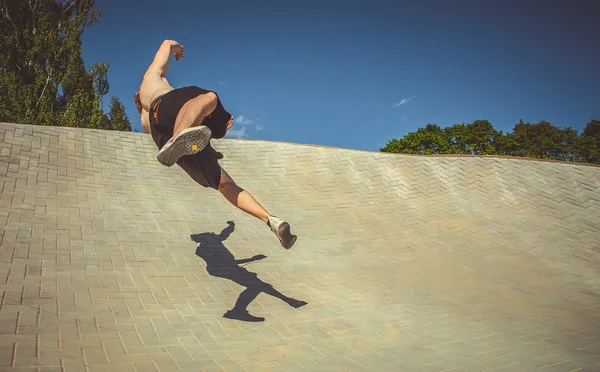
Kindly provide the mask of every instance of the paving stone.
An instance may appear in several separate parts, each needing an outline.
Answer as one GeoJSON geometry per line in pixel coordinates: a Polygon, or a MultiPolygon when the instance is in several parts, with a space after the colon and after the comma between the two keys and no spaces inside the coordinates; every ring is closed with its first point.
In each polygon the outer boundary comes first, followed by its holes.
{"type": "Polygon", "coordinates": [[[409,156],[260,141],[213,140],[214,148],[224,154],[221,164],[236,181],[273,213],[288,220],[299,239],[295,247],[286,252],[264,224],[230,205],[218,192],[198,186],[177,166],[167,168],[156,162],[156,147],[148,134],[0,123],[0,369],[22,371],[223,371],[329,371],[333,370],[370,371],[590,371],[600,367],[600,167],[495,157],[409,156]],[[252,324],[222,317],[245,292],[249,312],[266,320],[252,324]],[[285,296],[309,302],[298,310],[287,305],[285,296]],[[264,254],[263,260],[240,264],[234,261],[264,254]],[[232,232],[222,232],[229,220],[236,223],[232,232]]]}

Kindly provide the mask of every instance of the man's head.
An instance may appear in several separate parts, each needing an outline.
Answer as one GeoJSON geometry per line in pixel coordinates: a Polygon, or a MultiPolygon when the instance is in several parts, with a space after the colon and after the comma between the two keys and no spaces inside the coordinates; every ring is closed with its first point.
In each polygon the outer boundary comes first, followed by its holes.
{"type": "Polygon", "coordinates": [[[140,94],[139,90],[135,92],[133,98],[134,96],[134,101],[135,103],[139,114],[141,115],[142,111],[142,107],[140,99],[140,94]]]}

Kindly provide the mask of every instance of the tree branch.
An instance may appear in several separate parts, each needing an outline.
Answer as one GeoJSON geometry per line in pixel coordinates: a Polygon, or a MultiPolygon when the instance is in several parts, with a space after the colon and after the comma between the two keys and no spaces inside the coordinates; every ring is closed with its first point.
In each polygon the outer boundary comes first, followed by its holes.
{"type": "Polygon", "coordinates": [[[8,8],[9,7],[5,5],[4,10],[7,18],[13,26],[17,35],[19,34],[19,30],[18,28],[11,18],[10,15],[8,8]]]}
{"type": "Polygon", "coordinates": [[[69,6],[65,8],[65,6],[67,3],[66,1],[63,6],[63,9],[64,7],[63,12],[66,12],[75,2],[75,0],[73,0],[69,5],[69,6]]]}
{"type": "Polygon", "coordinates": [[[48,76],[46,82],[38,100],[36,104],[36,108],[38,107],[44,94],[49,82],[51,78],[52,69],[51,71],[51,68],[48,72],[48,76]]]}

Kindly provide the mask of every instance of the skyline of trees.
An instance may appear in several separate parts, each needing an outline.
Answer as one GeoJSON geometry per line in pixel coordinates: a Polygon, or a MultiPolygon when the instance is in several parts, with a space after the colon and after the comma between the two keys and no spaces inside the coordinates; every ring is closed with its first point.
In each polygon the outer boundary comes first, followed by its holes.
{"type": "Polygon", "coordinates": [[[581,133],[570,127],[564,128],[557,127],[546,121],[541,121],[537,123],[526,123],[521,120],[514,127],[512,132],[504,133],[495,129],[488,120],[476,120],[469,124],[456,124],[442,128],[436,124],[429,124],[405,135],[399,139],[394,138],[388,141],[384,147],[380,148],[381,152],[428,155],[434,154],[493,155],[498,155],[557,160],[569,162],[600,164],[600,120],[590,120],[581,133]]]}

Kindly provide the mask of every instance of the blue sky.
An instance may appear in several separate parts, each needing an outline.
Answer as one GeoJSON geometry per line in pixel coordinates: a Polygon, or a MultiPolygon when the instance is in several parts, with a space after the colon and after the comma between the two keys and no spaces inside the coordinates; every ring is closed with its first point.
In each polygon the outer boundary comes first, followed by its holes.
{"type": "Polygon", "coordinates": [[[174,87],[193,85],[217,91],[226,109],[237,118],[229,137],[311,144],[377,151],[391,138],[399,138],[431,122],[444,126],[487,118],[498,130],[510,131],[519,120],[534,122],[546,120],[559,127],[572,127],[580,131],[590,119],[600,119],[600,34],[596,26],[600,11],[600,0],[563,1],[503,0],[378,1],[374,0],[232,1],[123,1],[95,1],[103,15],[99,23],[83,35],[83,58],[88,65],[100,60],[110,63],[107,105],[111,95],[117,95],[125,105],[134,129],[143,131],[132,97],[163,39],[175,39],[185,47],[185,57],[176,62],[172,57],[167,77],[174,87]]]}

